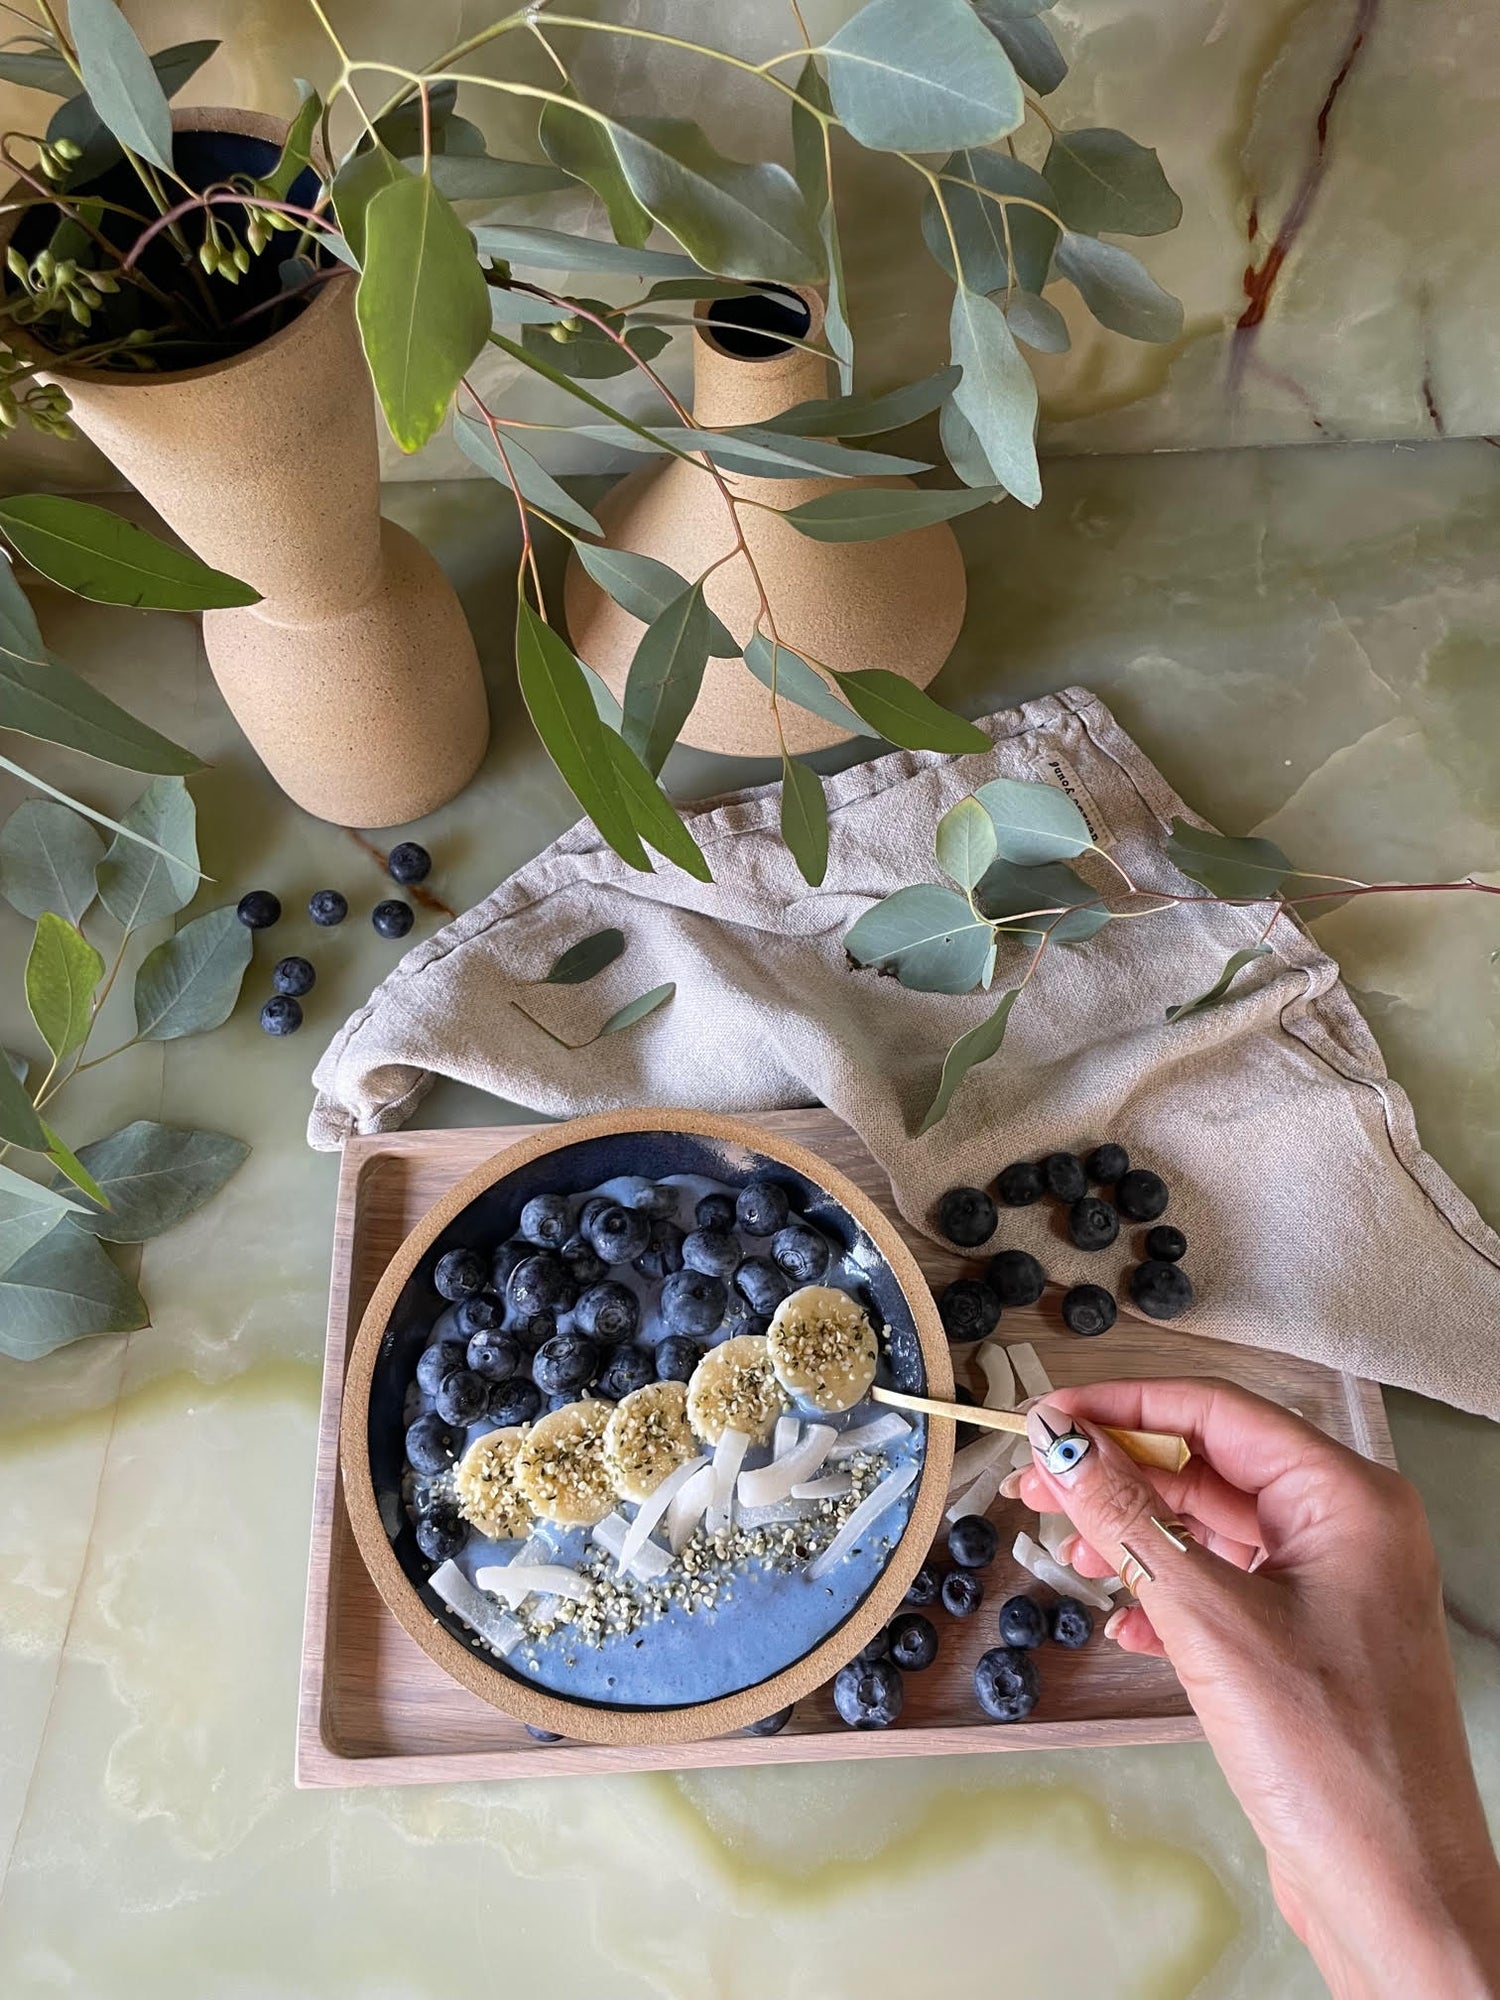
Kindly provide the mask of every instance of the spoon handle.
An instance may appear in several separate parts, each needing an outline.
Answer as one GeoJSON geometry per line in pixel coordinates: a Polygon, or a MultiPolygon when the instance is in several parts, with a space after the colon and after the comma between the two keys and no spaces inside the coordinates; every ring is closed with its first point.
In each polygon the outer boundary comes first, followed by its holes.
{"type": "MultiPolygon", "coordinates": [[[[980,1427],[1021,1435],[1026,1434],[1026,1419],[1020,1412],[947,1402],[877,1387],[870,1389],[872,1401],[980,1427]]],[[[1183,1471],[1191,1456],[1190,1447],[1181,1435],[1101,1426],[1137,1464],[1170,1472],[1183,1471]]]]}

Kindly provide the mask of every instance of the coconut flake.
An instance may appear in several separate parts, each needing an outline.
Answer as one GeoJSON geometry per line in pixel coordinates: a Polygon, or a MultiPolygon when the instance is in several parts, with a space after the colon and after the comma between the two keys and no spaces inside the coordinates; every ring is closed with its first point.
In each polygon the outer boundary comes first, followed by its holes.
{"type": "MultiPolygon", "coordinates": [[[[592,1527],[589,1538],[617,1561],[631,1524],[616,1510],[592,1527]]],[[[629,1574],[643,1581],[652,1581],[665,1574],[670,1566],[670,1559],[660,1547],[648,1540],[637,1553],[629,1568],[629,1574]]]]}
{"type": "Polygon", "coordinates": [[[771,1504],[748,1507],[735,1505],[735,1525],[737,1529],[751,1530],[788,1524],[817,1517],[819,1510],[816,1502],[799,1500],[788,1497],[771,1504]]]}
{"type": "Polygon", "coordinates": [[[713,1489],[715,1475],[712,1463],[700,1465],[692,1477],[673,1498],[669,1506],[667,1518],[667,1535],[672,1554],[678,1555],[693,1535],[709,1504],[713,1489]]]}
{"type": "Polygon", "coordinates": [[[772,1453],[774,1459],[778,1459],[795,1449],[800,1426],[800,1420],[795,1415],[783,1415],[777,1419],[773,1434],[772,1453]]]}
{"type": "Polygon", "coordinates": [[[877,1449],[904,1439],[910,1434],[911,1426],[900,1416],[893,1411],[883,1414],[869,1424],[840,1433],[829,1454],[835,1460],[863,1451],[877,1449]]]}
{"type": "Polygon", "coordinates": [[[790,1496],[796,1485],[814,1476],[820,1469],[838,1435],[833,1426],[809,1424],[801,1441],[794,1449],[764,1466],[740,1473],[737,1490],[738,1502],[744,1508],[765,1507],[790,1496]]]}
{"type": "Polygon", "coordinates": [[[1027,1399],[1045,1396],[1054,1386],[1040,1360],[1032,1343],[1022,1342],[1010,1345],[1007,1349],[1008,1357],[1027,1399]]]}
{"type": "Polygon", "coordinates": [[[710,1462],[700,1456],[675,1468],[640,1506],[623,1540],[617,1559],[617,1566],[620,1574],[630,1569],[675,1496],[697,1472],[710,1462]]]}
{"type": "Polygon", "coordinates": [[[531,1594],[546,1595],[577,1602],[587,1598],[591,1589],[589,1581],[570,1568],[557,1564],[513,1564],[495,1565],[475,1570],[475,1581],[480,1589],[501,1597],[513,1608],[531,1594]]]}
{"type": "Polygon", "coordinates": [[[818,1500],[843,1498],[853,1487],[852,1475],[845,1472],[833,1472],[792,1486],[791,1497],[798,1500],[818,1500]]]}
{"type": "Polygon", "coordinates": [[[1059,1550],[1062,1543],[1077,1531],[1065,1513],[1045,1512],[1038,1517],[1036,1540],[1048,1556],[1055,1561],[1061,1561],[1059,1550]]]}
{"type": "Polygon", "coordinates": [[[501,1610],[469,1580],[453,1561],[447,1560],[429,1578],[430,1586],[443,1603],[500,1656],[508,1657],[522,1641],[525,1635],[522,1626],[506,1612],[501,1610]]]}
{"type": "Polygon", "coordinates": [[[987,1432],[984,1436],[961,1448],[955,1455],[950,1476],[949,1496],[970,1484],[983,1472],[1007,1457],[1013,1439],[1007,1433],[987,1432]]]}
{"type": "Polygon", "coordinates": [[[1021,1533],[1016,1536],[1012,1549],[1012,1558],[1038,1580],[1063,1595],[1071,1596],[1106,1612],[1113,1609],[1112,1599],[1094,1580],[1082,1578],[1070,1568],[1055,1561],[1027,1534],[1021,1533]]]}
{"type": "Polygon", "coordinates": [[[869,1529],[900,1497],[918,1476],[918,1465],[908,1462],[889,1473],[853,1511],[830,1543],[809,1566],[807,1573],[810,1580],[817,1581],[838,1563],[869,1529]]]}
{"type": "Polygon", "coordinates": [[[984,1515],[996,1499],[1003,1474],[999,1465],[988,1468],[951,1503],[946,1512],[946,1517],[950,1522],[971,1515],[984,1515]]]}
{"type": "Polygon", "coordinates": [[[1017,1390],[1014,1370],[1004,1347],[998,1340],[988,1340],[978,1349],[978,1361],[988,1384],[983,1404],[990,1408],[1011,1410],[1020,1399],[1017,1390]]]}
{"type": "Polygon", "coordinates": [[[747,1451],[752,1441],[747,1433],[730,1428],[723,1432],[714,1452],[712,1464],[713,1483],[707,1511],[706,1526],[711,1533],[732,1526],[735,1482],[747,1451]]]}

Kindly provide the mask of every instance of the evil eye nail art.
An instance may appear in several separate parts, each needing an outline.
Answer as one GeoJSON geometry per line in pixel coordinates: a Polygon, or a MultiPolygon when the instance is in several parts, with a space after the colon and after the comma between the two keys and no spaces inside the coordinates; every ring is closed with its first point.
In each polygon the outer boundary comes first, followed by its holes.
{"type": "Polygon", "coordinates": [[[1036,1410],[1032,1413],[1038,1426],[1046,1435],[1046,1441],[1041,1447],[1042,1462],[1046,1470],[1055,1476],[1062,1477],[1073,1472],[1093,1447],[1091,1439],[1072,1424],[1065,1432],[1055,1432],[1040,1411],[1036,1410]]]}

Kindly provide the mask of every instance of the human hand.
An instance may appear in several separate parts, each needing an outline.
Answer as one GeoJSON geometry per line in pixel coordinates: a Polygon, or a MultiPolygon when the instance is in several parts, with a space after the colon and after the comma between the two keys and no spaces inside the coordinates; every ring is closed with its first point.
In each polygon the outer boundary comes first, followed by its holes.
{"type": "Polygon", "coordinates": [[[1117,1573],[1132,1553],[1144,1567],[1136,1606],[1115,1611],[1105,1631],[1125,1651],[1163,1655],[1172,1662],[1223,1770],[1265,1847],[1276,1901],[1341,2000],[1490,1999],[1500,1994],[1500,1877],[1470,1764],[1445,1630],[1438,1565],[1419,1497],[1406,1479],[1359,1456],[1279,1407],[1223,1381],[1111,1382],[1051,1392],[1027,1416],[1036,1461],[1003,1489],[1040,1511],[1063,1511],[1079,1531],[1060,1553],[1087,1577],[1117,1573]],[[1195,1455],[1181,1474],[1143,1471],[1101,1429],[1103,1425],[1183,1433],[1195,1455]],[[1193,1539],[1178,1549],[1155,1522],[1188,1525],[1193,1539]],[[1053,1437],[1073,1429],[1070,1445],[1046,1459],[1053,1437]]]}

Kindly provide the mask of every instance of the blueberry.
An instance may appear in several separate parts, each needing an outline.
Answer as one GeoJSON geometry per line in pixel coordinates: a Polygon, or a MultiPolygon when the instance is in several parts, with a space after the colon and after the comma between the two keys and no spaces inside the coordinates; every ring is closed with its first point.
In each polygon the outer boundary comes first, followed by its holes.
{"type": "Polygon", "coordinates": [[[682,1269],[684,1264],[685,1233],[675,1221],[667,1218],[652,1219],[650,1238],[646,1249],[634,1261],[633,1268],[649,1279],[660,1280],[682,1269]]]}
{"type": "Polygon", "coordinates": [[[458,1332],[466,1339],[491,1332],[500,1326],[504,1317],[504,1303],[492,1292],[485,1291],[467,1298],[458,1305],[455,1315],[455,1322],[458,1332]]]}
{"type": "Polygon", "coordinates": [[[731,1288],[728,1294],[723,1317],[718,1332],[718,1339],[724,1339],[745,1335],[761,1335],[766,1332],[769,1322],[767,1317],[756,1312],[749,1301],[741,1291],[731,1288]]]}
{"type": "Polygon", "coordinates": [[[978,1247],[993,1235],[998,1219],[995,1203],[983,1190],[971,1187],[955,1187],[941,1197],[938,1210],[939,1225],[944,1235],[952,1242],[964,1248],[978,1247]]]}
{"type": "Polygon", "coordinates": [[[582,1334],[603,1344],[614,1345],[633,1338],[640,1326],[640,1304],[635,1294],[620,1282],[607,1280],[590,1287],[579,1299],[574,1312],[576,1329],[582,1334]]]}
{"type": "Polygon", "coordinates": [[[752,1736],[763,1737],[775,1735],[785,1728],[794,1713],[794,1705],[789,1705],[757,1721],[744,1726],[741,1733],[752,1736]]]}
{"type": "Polygon", "coordinates": [[[1119,1216],[1113,1205],[1097,1196],[1085,1195],[1071,1205],[1068,1218],[1068,1232],[1071,1242],[1081,1250],[1093,1252],[1105,1249],[1115,1241],[1119,1233],[1119,1216]]]}
{"type": "Polygon", "coordinates": [[[654,1355],[656,1376],[658,1380],[688,1382],[704,1351],[697,1342],[680,1335],[669,1335],[656,1345],[654,1355]]]}
{"type": "Polygon", "coordinates": [[[581,1289],[603,1280],[609,1267],[581,1234],[574,1234],[563,1244],[560,1254],[568,1270],[581,1289]]]}
{"type": "Polygon", "coordinates": [[[1056,1152],[1046,1156],[1040,1163],[1040,1170],[1046,1191],[1059,1201],[1073,1203],[1087,1192],[1087,1178],[1083,1164],[1074,1153],[1056,1152]]]}
{"type": "Polygon", "coordinates": [[[333,927],[343,922],[348,915],[348,904],[344,894],[334,889],[323,889],[316,892],[309,898],[308,913],[313,923],[321,927],[333,927]]]}
{"type": "Polygon", "coordinates": [[[831,1245],[819,1232],[803,1223],[791,1223],[774,1235],[771,1246],[772,1259],[791,1283],[797,1286],[813,1285],[822,1282],[832,1259],[831,1245]]]}
{"type": "Polygon", "coordinates": [[[567,1740],[559,1733],[550,1731],[535,1725],[525,1724],[526,1733],[535,1741],[546,1744],[553,1744],[567,1740]]]}
{"type": "Polygon", "coordinates": [[[600,1209],[586,1208],[580,1220],[581,1233],[598,1255],[611,1265],[630,1263],[647,1249],[651,1234],[651,1219],[642,1213],[607,1201],[600,1209]]]}
{"type": "Polygon", "coordinates": [[[657,1379],[655,1355],[652,1351],[632,1344],[618,1346],[609,1357],[598,1379],[597,1387],[601,1394],[617,1401],[657,1379]]]}
{"type": "Polygon", "coordinates": [[[585,1392],[582,1388],[556,1392],[547,1397],[544,1406],[544,1413],[550,1415],[585,1398],[585,1392]]]}
{"type": "Polygon", "coordinates": [[[311,991],[316,982],[316,971],[310,961],[300,956],[290,956],[279,960],[273,969],[272,978],[273,989],[278,994],[300,999],[311,991]]]}
{"type": "Polygon", "coordinates": [[[971,1616],[978,1610],[984,1595],[983,1583],[971,1572],[960,1569],[948,1573],[943,1579],[940,1592],[942,1605],[951,1615],[961,1618],[971,1616]]]}
{"type": "Polygon", "coordinates": [[[397,899],[389,899],[376,904],[371,914],[372,926],[380,936],[393,940],[401,939],[411,931],[414,923],[414,913],[408,904],[397,899]]]}
{"type": "Polygon", "coordinates": [[[997,1253],[991,1260],[987,1275],[988,1285],[1006,1309],[1034,1304],[1042,1296],[1047,1280],[1046,1271],[1034,1256],[1020,1250],[1007,1250],[997,1253]]]}
{"type": "Polygon", "coordinates": [[[599,1363],[599,1352],[595,1343],[582,1334],[564,1332],[556,1335],[537,1350],[532,1363],[532,1375],[537,1387],[548,1395],[572,1395],[584,1389],[594,1379],[599,1363]]]}
{"type": "Polygon", "coordinates": [[[1091,1610],[1078,1600],[1062,1596],[1051,1608],[1049,1619],[1049,1633],[1054,1643],[1076,1650],[1086,1646],[1093,1634],[1094,1620],[1091,1610]]]}
{"type": "Polygon", "coordinates": [[[961,1568],[970,1570],[984,1568],[993,1561],[999,1546],[999,1534],[994,1524],[986,1517],[978,1515],[966,1515],[951,1524],[947,1539],[948,1553],[961,1568]]]}
{"type": "Polygon", "coordinates": [[[739,1227],[753,1237],[772,1236],[787,1224],[790,1212],[790,1205],[786,1190],[772,1181],[752,1181],[741,1189],[736,1199],[736,1219],[739,1227]]]}
{"type": "Polygon", "coordinates": [[[1130,1288],[1132,1299],[1142,1312],[1155,1319],[1164,1320],[1175,1318],[1187,1310],[1194,1302],[1193,1289],[1186,1273],[1178,1263],[1151,1260],[1138,1265],[1130,1274],[1130,1288]]]}
{"type": "Polygon", "coordinates": [[[740,1262],[734,1274],[734,1286],[756,1314],[772,1315],[781,1301],[787,1297],[789,1289],[786,1278],[774,1262],[765,1257],[751,1256],[740,1262]]]}
{"type": "Polygon", "coordinates": [[[1028,1653],[1019,1649],[997,1648],[984,1653],[974,1669],[975,1693],[984,1712],[997,1722],[1012,1723],[1024,1719],[1036,1706],[1039,1690],[1036,1668],[1028,1653]]]}
{"type": "Polygon", "coordinates": [[[465,1367],[446,1375],[440,1384],[435,1399],[437,1413],[447,1424],[463,1427],[477,1420],[485,1411],[488,1400],[488,1387],[482,1377],[465,1367]]]}
{"type": "Polygon", "coordinates": [[[453,1434],[439,1415],[427,1414],[418,1418],[407,1430],[405,1438],[405,1456],[415,1472],[422,1475],[433,1476],[447,1471],[454,1461],[456,1450],[453,1434]]]}
{"type": "Polygon", "coordinates": [[[1121,1178],[1115,1189],[1116,1205],[1121,1215],[1135,1222],[1154,1222],[1168,1207],[1169,1193],[1165,1182],[1150,1170],[1132,1169],[1121,1178]]]}
{"type": "Polygon", "coordinates": [[[578,1226],[580,1233],[585,1233],[592,1225],[593,1220],[615,1204],[606,1196],[595,1194],[586,1199],[579,1213],[578,1226]]]}
{"type": "Polygon", "coordinates": [[[388,875],[396,882],[403,885],[419,883],[427,877],[431,869],[431,857],[425,848],[414,842],[402,842],[393,847],[388,854],[386,864],[388,875]]]}
{"type": "Polygon", "coordinates": [[[282,907],[279,899],[274,893],[258,889],[243,896],[237,905],[236,914],[241,924],[252,930],[261,930],[275,925],[282,915],[282,907]]]}
{"type": "Polygon", "coordinates": [[[964,1343],[983,1340],[993,1332],[1001,1317],[1001,1302],[994,1290],[985,1282],[960,1278],[947,1286],[937,1300],[939,1315],[950,1343],[964,1343]]]}
{"type": "Polygon", "coordinates": [[[555,1194],[541,1194],[527,1201],[520,1214],[519,1232],[528,1242],[545,1249],[560,1249],[572,1235],[571,1208],[565,1197],[555,1194]]]}
{"type": "Polygon", "coordinates": [[[519,1239],[511,1239],[500,1246],[493,1254],[491,1265],[491,1288],[503,1297],[511,1273],[519,1263],[532,1254],[532,1247],[519,1239]]]}
{"type": "Polygon", "coordinates": [[[267,1000],[261,1008],[259,1019],[262,1030],[274,1037],[283,1037],[296,1032],[302,1025],[304,1013],[297,998],[278,994],[267,1000]]]}
{"type": "Polygon", "coordinates": [[[420,1552],[432,1562],[439,1563],[453,1558],[461,1551],[468,1537],[468,1529],[456,1508],[445,1506],[434,1508],[418,1517],[415,1527],[415,1535],[420,1552]]]}
{"type": "Polygon", "coordinates": [[[444,1254],[439,1260],[434,1271],[433,1282],[438,1293],[446,1299],[457,1303],[484,1290],[490,1274],[486,1260],[478,1251],[468,1248],[457,1248],[444,1254]]]}
{"type": "Polygon", "coordinates": [[[507,1283],[507,1300],[520,1315],[543,1310],[567,1311],[578,1297],[578,1287],[566,1264],[553,1252],[539,1251],[528,1256],[513,1268],[507,1283]]]}
{"type": "Polygon", "coordinates": [[[892,1620],[887,1633],[890,1659],[903,1671],[921,1671],[932,1664],[938,1653],[938,1636],[933,1622],[919,1612],[902,1612],[892,1620]]]}
{"type": "Polygon", "coordinates": [[[508,1326],[507,1331],[527,1352],[534,1352],[557,1332],[557,1315],[552,1309],[540,1309],[534,1312],[521,1314],[508,1326]]]}
{"type": "Polygon", "coordinates": [[[741,1259],[742,1252],[738,1238],[731,1231],[699,1228],[691,1232],[683,1239],[681,1249],[683,1266],[721,1279],[732,1276],[741,1259]]]}
{"type": "Polygon", "coordinates": [[[1113,1295],[1104,1287],[1090,1283],[1071,1287],[1065,1294],[1060,1305],[1064,1323],[1073,1334],[1083,1337],[1095,1337],[1104,1333],[1114,1324],[1117,1317],[1117,1306],[1113,1295]]]}
{"type": "Polygon", "coordinates": [[[889,1727],[900,1717],[904,1699],[904,1686],[900,1671],[887,1660],[852,1663],[841,1670],[834,1680],[834,1702],[839,1716],[850,1727],[858,1730],[889,1727]]]}
{"type": "Polygon", "coordinates": [[[506,1427],[528,1424],[536,1418],[542,1406],[542,1396],[535,1383],[519,1377],[494,1386],[489,1397],[487,1415],[497,1426],[506,1427]]]}
{"type": "Polygon", "coordinates": [[[1048,1636],[1048,1618],[1041,1605],[1029,1596],[1017,1595],[1006,1600],[1000,1609],[998,1620],[999,1637],[1007,1648],[1033,1649],[1042,1645],[1048,1636]]]}
{"type": "Polygon", "coordinates": [[[1105,1143],[1093,1149],[1084,1160],[1084,1169],[1089,1180],[1095,1184],[1112,1186],[1118,1183],[1129,1170],[1129,1156],[1125,1148],[1115,1143],[1105,1143]]]}
{"type": "Polygon", "coordinates": [[[508,1381],[520,1372],[524,1364],[524,1353],[519,1343],[503,1332],[478,1332],[469,1342],[466,1358],[468,1369],[488,1383],[493,1384],[508,1381]]]}
{"type": "Polygon", "coordinates": [[[619,1199],[625,1206],[638,1211],[653,1219],[675,1216],[679,1191],[672,1185],[653,1182],[642,1176],[630,1176],[616,1184],[619,1188],[619,1199]]]}
{"type": "Polygon", "coordinates": [[[1020,1207],[1033,1204],[1040,1199],[1044,1191],[1044,1185],[1040,1169],[1034,1162],[1017,1161],[1003,1169],[997,1177],[995,1184],[1000,1203],[1008,1207],[1020,1207]]]}
{"type": "Polygon", "coordinates": [[[443,1377],[454,1370],[465,1365],[466,1352],[462,1342],[445,1340],[428,1346],[418,1358],[415,1373],[417,1385],[426,1395],[435,1396],[443,1377]]]}
{"type": "Polygon", "coordinates": [[[912,1605],[927,1606],[937,1602],[940,1596],[942,1583],[941,1573],[929,1563],[921,1566],[912,1580],[904,1601],[912,1605]]]}
{"type": "Polygon", "coordinates": [[[715,1193],[706,1194],[697,1204],[695,1211],[695,1222],[699,1228],[729,1230],[736,1225],[736,1206],[734,1197],[726,1193],[715,1193]]]}
{"type": "Polygon", "coordinates": [[[1188,1246],[1185,1234],[1179,1229],[1171,1225],[1160,1224],[1149,1231],[1144,1242],[1148,1258],[1155,1261],[1176,1262],[1184,1257],[1188,1246]]]}
{"type": "Polygon", "coordinates": [[[729,1292],[723,1281],[706,1274],[685,1270],[669,1276],[663,1283],[660,1295],[660,1315],[669,1332],[684,1334],[703,1340],[713,1333],[723,1320],[729,1292]]]}

